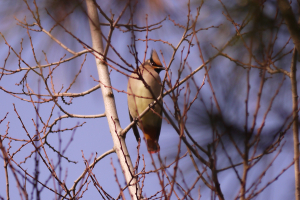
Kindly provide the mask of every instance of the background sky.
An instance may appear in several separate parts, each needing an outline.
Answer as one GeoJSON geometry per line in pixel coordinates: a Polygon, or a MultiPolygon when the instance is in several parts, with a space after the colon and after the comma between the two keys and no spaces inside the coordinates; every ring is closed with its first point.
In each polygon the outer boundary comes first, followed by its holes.
{"type": "MultiPolygon", "coordinates": [[[[54,126],[54,130],[62,130],[86,122],[83,126],[76,129],[73,138],[72,131],[65,131],[49,134],[47,141],[57,149],[64,149],[71,138],[73,139],[64,155],[78,164],[68,163],[65,159],[61,159],[62,177],[66,177],[66,185],[70,188],[85,168],[82,154],[87,160],[112,149],[113,145],[106,118],[90,119],[71,118],[62,120],[54,126]]],[[[244,104],[246,83],[242,68],[227,59],[217,58],[211,64],[211,76],[222,110],[228,117],[228,121],[240,125],[244,120],[244,110],[240,109],[244,104]]],[[[25,16],[28,23],[32,24],[33,20],[24,2],[12,3],[8,1],[1,1],[0,31],[5,37],[8,43],[19,53],[20,43],[23,39],[22,58],[32,66],[36,66],[26,30],[18,25],[14,17],[23,20],[25,16]]],[[[222,26],[199,32],[198,36],[206,60],[214,54],[214,48],[210,45],[221,46],[236,32],[222,14],[222,8],[218,1],[206,1],[201,8],[197,27],[222,26]]],[[[36,115],[32,103],[23,101],[0,90],[0,120],[8,113],[8,117],[0,124],[0,134],[4,135],[8,126],[9,137],[28,139],[26,134],[14,110],[14,104],[23,122],[31,136],[35,134],[35,128],[33,124],[36,120],[36,115]]],[[[185,25],[187,18],[187,2],[181,2],[166,0],[140,2],[137,6],[135,22],[142,27],[146,25],[145,15],[148,14],[148,24],[157,23],[169,14],[175,22],[185,25]]],[[[119,192],[112,165],[116,168],[119,181],[124,186],[125,182],[116,154],[111,154],[99,162],[93,171],[103,189],[115,198],[119,192]]],[[[288,79],[283,85],[266,122],[262,140],[266,144],[271,141],[268,133],[274,131],[291,111],[291,100],[288,79]]],[[[67,52],[45,34],[41,32],[30,32],[38,61],[42,64],[46,63],[42,50],[46,52],[49,62],[56,62],[62,57],[68,58],[72,55],[67,52]]],[[[59,98],[59,103],[70,113],[82,115],[92,115],[104,113],[104,105],[100,89],[83,97],[74,98],[71,105],[65,105],[59,98]]],[[[276,181],[259,195],[256,199],[294,199],[294,174],[292,166],[276,181]]],[[[204,146],[208,144],[211,139],[210,125],[205,123],[208,119],[203,115],[204,109],[198,99],[191,109],[187,125],[199,143],[204,146]]],[[[290,131],[285,135],[283,150],[265,175],[260,185],[264,185],[289,165],[293,157],[292,135],[290,131]]],[[[98,84],[92,77],[98,79],[94,56],[87,53],[86,61],[78,78],[69,92],[77,93],[85,91],[98,84]]],[[[161,148],[161,157],[165,159],[167,164],[171,163],[176,155],[179,139],[177,134],[167,122],[163,121],[159,143],[161,148]]],[[[70,31],[87,44],[91,45],[90,31],[87,18],[79,7],[62,24],[70,31]]],[[[84,60],[84,55],[73,60],[62,64],[53,73],[56,91],[69,86],[84,60]]],[[[67,1],[63,4],[57,5],[48,1],[38,1],[43,28],[49,30],[55,22],[47,15],[45,8],[54,16],[58,18],[70,10],[74,4],[67,1]]],[[[176,46],[182,35],[184,30],[175,26],[170,20],[165,20],[161,28],[154,31],[149,32],[149,38],[167,41],[176,46]]],[[[128,52],[128,45],[132,44],[131,34],[116,30],[113,36],[112,44],[126,61],[135,65],[134,57],[128,52]]],[[[233,170],[229,169],[219,174],[221,185],[226,199],[232,199],[237,195],[239,184],[233,170]]],[[[126,93],[114,91],[115,99],[121,127],[125,128],[129,123],[126,93]]],[[[278,74],[266,86],[262,98],[265,103],[259,113],[258,120],[261,124],[267,103],[274,94],[283,75],[278,74]]],[[[0,82],[0,86],[10,91],[21,92],[23,87],[16,85],[24,77],[24,72],[3,76],[0,82]]],[[[72,50],[78,52],[84,49],[79,43],[61,28],[57,28],[52,33],[55,37],[72,50]]],[[[196,179],[189,157],[187,156],[180,161],[179,166],[183,173],[178,175],[178,180],[184,179],[188,186],[196,179]]],[[[259,82],[259,70],[253,69],[251,73],[251,89],[249,103],[250,115],[254,113],[259,82]]],[[[149,41],[146,58],[150,56],[151,49],[162,52],[164,60],[168,64],[173,52],[171,47],[160,42],[149,41]]],[[[146,175],[144,190],[147,197],[153,195],[161,188],[156,174],[146,175]]],[[[126,90],[127,84],[127,77],[112,69],[111,76],[112,86],[121,91],[126,90]]],[[[99,4],[108,15],[111,9],[117,17],[125,3],[121,1],[110,1],[99,4]]],[[[126,135],[126,142],[133,164],[137,158],[137,143],[131,131],[126,135]]],[[[249,174],[249,183],[257,178],[257,172],[267,167],[275,155],[273,154],[265,157],[249,174]]],[[[46,93],[45,87],[34,73],[30,72],[27,78],[28,85],[35,91],[39,90],[42,94],[46,93]]],[[[202,64],[196,44],[191,49],[187,62],[193,70],[202,64]]],[[[171,68],[173,80],[176,80],[181,56],[180,51],[187,52],[188,43],[184,42],[177,53],[171,68]]],[[[207,81],[198,97],[210,104],[212,95],[207,81]]],[[[21,162],[35,149],[28,145],[15,155],[15,160],[21,162]]],[[[49,116],[53,103],[39,104],[39,114],[46,120],[49,116]]],[[[154,169],[143,141],[140,151],[145,159],[146,171],[154,169]]],[[[245,50],[232,45],[225,52],[246,59],[245,50]]],[[[18,69],[18,60],[12,52],[6,63],[6,69],[18,69]]],[[[0,37],[0,63],[3,64],[8,54],[8,48],[0,37]]],[[[266,2],[264,12],[265,16],[271,17],[275,14],[274,1],[266,2]]],[[[100,198],[98,193],[91,183],[83,199],[100,198]]],[[[20,199],[18,192],[10,172],[10,189],[11,199],[20,199]]],[[[136,45],[139,60],[143,60],[146,47],[144,42],[137,41],[136,45]]],[[[200,181],[196,186],[200,191],[202,199],[208,199],[211,193],[200,181]]],[[[22,166],[30,172],[34,173],[34,154],[22,166]]],[[[48,169],[40,163],[41,180],[46,180],[49,175],[48,169]]],[[[41,199],[56,199],[53,193],[44,188],[41,199]]],[[[287,42],[286,31],[283,30],[276,45],[281,46],[287,42]]],[[[196,17],[196,8],[200,5],[199,1],[191,1],[191,16],[196,17]]],[[[204,70],[200,70],[194,77],[199,86],[204,78],[204,70]]],[[[48,147],[48,155],[54,163],[58,162],[58,155],[48,147]]],[[[229,0],[224,2],[230,7],[239,6],[248,8],[241,0],[231,4],[229,0]]],[[[24,143],[13,141],[9,152],[14,152],[24,143]]],[[[0,197],[5,197],[5,181],[0,181],[0,197]]],[[[228,160],[221,154],[218,161],[221,167],[228,164],[228,160]]],[[[122,63],[118,57],[110,50],[108,54],[109,58],[117,62],[122,63]]],[[[51,122],[64,113],[55,108],[51,122]]],[[[145,32],[136,32],[136,38],[145,39],[145,32]]],[[[280,66],[289,67],[289,59],[280,61],[280,66]]],[[[164,101],[173,110],[170,98],[165,96],[164,101]]],[[[0,180],[4,180],[4,168],[0,167],[0,180]]],[[[234,17],[239,22],[238,12],[232,11],[234,17]]],[[[104,36],[108,34],[109,28],[103,27],[104,36]]],[[[158,156],[154,155],[154,162],[159,165],[158,156]]],[[[128,18],[124,17],[119,23],[126,23],[128,18]]],[[[181,155],[186,152],[186,148],[182,146],[181,155]]],[[[291,49],[293,45],[289,42],[286,49],[291,49]]],[[[199,194],[195,191],[192,198],[197,198],[199,194]]],[[[8,148],[8,140],[4,140],[4,146],[8,148]]],[[[234,151],[233,146],[228,146],[229,152],[234,151]]],[[[186,69],[182,74],[187,75],[190,71],[186,69]]],[[[258,51],[260,47],[258,43],[254,48],[258,51]]],[[[236,168],[242,172],[242,166],[236,168]]],[[[143,167],[141,160],[139,170],[143,167]]],[[[124,195],[129,198],[127,190],[124,195]]],[[[52,180],[48,184],[53,187],[52,180]]],[[[168,172],[172,174],[172,167],[168,172]]],[[[161,72],[162,78],[165,72],[161,72]]],[[[48,69],[44,69],[46,74],[48,69]]],[[[233,158],[237,155],[232,154],[233,158]]]]}

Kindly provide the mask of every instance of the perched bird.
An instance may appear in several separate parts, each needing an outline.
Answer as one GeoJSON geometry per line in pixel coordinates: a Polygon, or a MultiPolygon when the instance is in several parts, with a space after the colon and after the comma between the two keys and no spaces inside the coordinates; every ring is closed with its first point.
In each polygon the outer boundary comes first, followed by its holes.
{"type": "MultiPolygon", "coordinates": [[[[161,80],[159,76],[159,72],[166,69],[162,65],[157,54],[155,50],[152,50],[150,59],[145,61],[142,65],[131,74],[128,83],[127,90],[127,94],[129,113],[131,121],[139,116],[153,101],[159,97],[162,89],[161,80]]],[[[142,131],[145,137],[147,145],[147,148],[150,153],[155,153],[159,151],[160,147],[158,143],[161,128],[162,120],[162,109],[160,105],[156,104],[153,108],[154,112],[150,110],[136,123],[142,131]]],[[[133,131],[138,142],[140,138],[136,125],[133,126],[133,131]]],[[[161,106],[162,104],[162,100],[160,100],[161,106]]]]}

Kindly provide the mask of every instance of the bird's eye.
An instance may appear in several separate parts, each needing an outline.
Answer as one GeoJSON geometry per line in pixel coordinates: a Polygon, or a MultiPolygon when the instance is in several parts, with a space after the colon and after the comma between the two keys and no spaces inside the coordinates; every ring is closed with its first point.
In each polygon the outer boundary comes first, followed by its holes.
{"type": "Polygon", "coordinates": [[[151,66],[155,65],[154,61],[153,60],[151,56],[150,61],[151,66]]]}

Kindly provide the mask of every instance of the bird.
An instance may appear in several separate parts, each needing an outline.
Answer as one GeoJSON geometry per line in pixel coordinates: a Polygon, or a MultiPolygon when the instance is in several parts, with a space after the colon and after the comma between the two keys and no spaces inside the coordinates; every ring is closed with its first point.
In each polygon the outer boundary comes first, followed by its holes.
{"type": "MultiPolygon", "coordinates": [[[[148,59],[134,71],[130,76],[128,81],[127,90],[127,95],[129,114],[131,121],[135,120],[144,110],[160,96],[162,89],[161,79],[159,75],[159,71],[165,70],[160,60],[156,51],[152,49],[151,54],[149,61],[148,59]]],[[[161,129],[162,121],[162,99],[159,99],[160,105],[156,104],[153,108],[154,112],[150,109],[145,115],[138,120],[137,125],[142,131],[144,135],[147,145],[147,149],[149,153],[156,153],[160,151],[160,147],[158,143],[159,138],[161,129]]],[[[133,131],[137,141],[140,141],[140,136],[136,124],[133,127],[133,131]]]]}

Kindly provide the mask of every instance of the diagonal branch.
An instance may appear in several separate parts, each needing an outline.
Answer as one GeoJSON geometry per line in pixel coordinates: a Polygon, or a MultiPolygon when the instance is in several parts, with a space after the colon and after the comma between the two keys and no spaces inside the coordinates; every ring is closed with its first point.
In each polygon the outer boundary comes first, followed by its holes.
{"type": "Polygon", "coordinates": [[[115,150],[119,160],[123,172],[127,183],[136,183],[129,186],[129,192],[131,196],[131,199],[140,199],[139,194],[140,187],[139,186],[138,181],[134,175],[134,170],[133,165],[128,152],[124,137],[120,137],[119,134],[122,129],[120,125],[119,119],[117,113],[114,96],[111,87],[111,83],[108,68],[105,62],[105,58],[102,56],[104,52],[104,48],[102,38],[102,33],[101,28],[99,23],[99,19],[96,6],[95,1],[91,0],[86,0],[87,10],[89,20],[93,49],[95,49],[95,56],[99,79],[103,84],[101,84],[101,89],[104,101],[105,111],[107,118],[110,131],[113,141],[115,150]],[[101,54],[97,53],[100,52],[101,54]]]}

